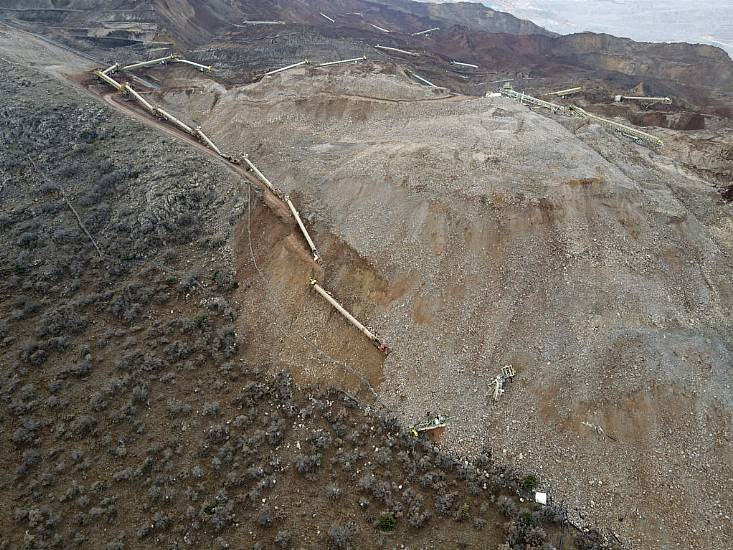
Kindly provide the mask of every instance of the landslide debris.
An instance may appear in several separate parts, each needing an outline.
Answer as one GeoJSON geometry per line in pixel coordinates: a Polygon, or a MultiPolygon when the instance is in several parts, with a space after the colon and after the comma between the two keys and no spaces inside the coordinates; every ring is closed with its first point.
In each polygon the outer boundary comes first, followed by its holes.
{"type": "Polygon", "coordinates": [[[297,194],[319,243],[331,236],[349,246],[370,268],[371,277],[334,278],[336,288],[385,336],[393,350],[384,365],[384,381],[377,389],[380,400],[407,422],[430,412],[444,414],[451,420],[440,444],[461,454],[479,453],[486,446],[518,465],[541,465],[554,490],[566,498],[578,520],[591,518],[634,544],[656,546],[682,541],[691,547],[726,546],[730,540],[730,506],[708,482],[710,475],[727,480],[733,475],[729,451],[732,397],[729,374],[733,354],[731,205],[723,201],[716,181],[704,179],[668,155],[682,150],[673,130],[665,130],[666,147],[657,153],[588,121],[567,117],[547,117],[505,98],[446,97],[414,83],[403,73],[375,63],[330,70],[302,69],[229,90],[202,90],[189,102],[185,93],[175,89],[159,94],[172,110],[203,125],[206,132],[230,149],[252,152],[263,169],[288,192],[297,194]],[[490,382],[507,363],[519,372],[507,395],[497,404],[490,404],[490,382]],[[696,514],[705,507],[711,523],[696,514]]]}

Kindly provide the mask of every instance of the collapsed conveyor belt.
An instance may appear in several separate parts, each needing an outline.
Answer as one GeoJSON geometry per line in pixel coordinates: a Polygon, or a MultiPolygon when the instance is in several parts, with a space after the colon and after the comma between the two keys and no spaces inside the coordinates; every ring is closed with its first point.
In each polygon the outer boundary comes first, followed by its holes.
{"type": "MultiPolygon", "coordinates": [[[[163,57],[131,64],[122,67],[122,70],[131,70],[149,67],[157,65],[164,65],[170,63],[179,63],[192,66],[203,72],[213,72],[213,67],[200,64],[180,57],[176,55],[171,55],[163,57]]],[[[119,68],[118,63],[106,70],[113,72],[119,68]]]]}
{"type": "MultiPolygon", "coordinates": [[[[645,144],[653,148],[660,148],[663,144],[662,140],[648,133],[632,127],[599,116],[588,112],[577,105],[571,105],[567,108],[563,106],[548,102],[523,93],[515,91],[509,82],[502,87],[501,92],[502,95],[515,99],[523,103],[527,103],[547,109],[554,113],[561,113],[565,114],[574,113],[588,119],[599,123],[623,135],[632,139],[640,144],[645,144]]],[[[566,93],[575,91],[576,89],[560,91],[566,93]]]]}
{"type": "MultiPolygon", "coordinates": [[[[231,162],[239,164],[239,160],[223,153],[203,131],[199,126],[193,128],[161,108],[153,105],[144,98],[127,83],[121,83],[109,76],[119,69],[119,64],[115,64],[106,69],[93,71],[95,75],[101,80],[111,86],[117,91],[132,98],[140,104],[146,112],[166,120],[179,129],[197,139],[218,155],[231,162]]],[[[314,242],[303,222],[299,213],[290,198],[273,185],[270,181],[254,164],[245,154],[243,159],[247,165],[247,169],[252,171],[267,189],[286,204],[311,251],[315,262],[320,263],[321,258],[314,242]]],[[[315,280],[311,280],[311,286],[351,323],[367,336],[380,351],[388,354],[389,348],[375,334],[362,324],[347,311],[322,288],[315,280]]],[[[129,65],[123,69],[139,68],[176,61],[180,62],[174,55],[163,58],[129,65]]],[[[305,61],[267,73],[272,74],[297,66],[309,63],[306,59],[305,61]]],[[[357,62],[367,58],[365,57],[328,63],[324,65],[349,62],[357,62]]],[[[205,66],[189,62],[195,66],[202,67],[205,66]]]]}
{"type": "Polygon", "coordinates": [[[661,148],[663,144],[662,140],[650,134],[637,129],[599,116],[588,112],[576,105],[571,105],[569,109],[584,117],[597,122],[625,136],[633,139],[638,143],[643,144],[645,143],[653,148],[661,148]]]}

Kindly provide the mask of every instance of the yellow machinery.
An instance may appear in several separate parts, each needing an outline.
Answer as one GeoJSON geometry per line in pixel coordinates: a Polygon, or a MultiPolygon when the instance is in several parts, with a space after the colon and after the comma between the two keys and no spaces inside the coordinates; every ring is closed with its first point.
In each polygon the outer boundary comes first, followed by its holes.
{"type": "Polygon", "coordinates": [[[446,417],[442,415],[437,416],[418,423],[410,428],[410,433],[415,437],[419,437],[420,434],[426,432],[445,427],[447,421],[446,417]]]}

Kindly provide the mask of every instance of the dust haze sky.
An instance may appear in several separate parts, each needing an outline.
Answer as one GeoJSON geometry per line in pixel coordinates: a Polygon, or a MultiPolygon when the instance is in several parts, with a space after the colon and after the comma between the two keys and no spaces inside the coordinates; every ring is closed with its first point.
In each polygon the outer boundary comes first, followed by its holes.
{"type": "MultiPolygon", "coordinates": [[[[494,9],[508,12],[523,19],[528,19],[550,30],[563,34],[584,31],[603,32],[640,41],[679,41],[710,44],[723,48],[733,58],[733,0],[493,0],[480,2],[494,9]]],[[[419,0],[441,2],[454,0],[419,0]]]]}

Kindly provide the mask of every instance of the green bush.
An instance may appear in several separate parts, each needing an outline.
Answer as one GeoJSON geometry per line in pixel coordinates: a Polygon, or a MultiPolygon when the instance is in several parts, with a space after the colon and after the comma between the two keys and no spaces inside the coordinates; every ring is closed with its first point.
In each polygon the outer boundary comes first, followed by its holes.
{"type": "Polygon", "coordinates": [[[385,513],[380,517],[378,521],[379,529],[385,532],[390,532],[394,531],[396,527],[397,521],[393,514],[389,513],[385,513]]]}
{"type": "Polygon", "coordinates": [[[535,524],[535,520],[531,512],[527,511],[524,511],[520,516],[520,522],[521,522],[529,526],[531,526],[535,524]]]}
{"type": "Polygon", "coordinates": [[[467,503],[462,503],[459,507],[456,513],[456,521],[463,521],[467,520],[470,516],[470,505],[467,503]]]}
{"type": "Polygon", "coordinates": [[[538,480],[536,476],[531,473],[523,478],[522,483],[522,488],[527,491],[534,491],[538,485],[538,480]]]}
{"type": "Polygon", "coordinates": [[[192,320],[197,328],[202,329],[208,324],[209,319],[207,314],[201,314],[197,316],[192,320]]]}

